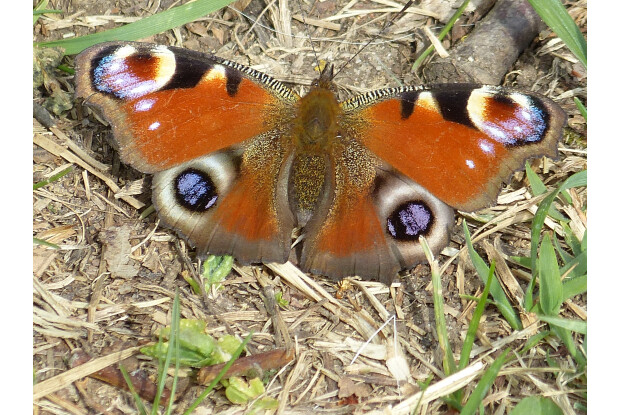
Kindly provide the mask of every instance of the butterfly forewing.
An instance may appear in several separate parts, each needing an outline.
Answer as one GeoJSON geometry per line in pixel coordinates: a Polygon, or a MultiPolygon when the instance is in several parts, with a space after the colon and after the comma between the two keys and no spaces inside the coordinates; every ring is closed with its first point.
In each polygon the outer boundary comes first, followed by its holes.
{"type": "Polygon", "coordinates": [[[559,106],[549,99],[532,93],[525,93],[497,87],[456,84],[433,87],[407,87],[375,91],[343,103],[350,132],[380,158],[449,205],[460,210],[473,211],[495,203],[502,182],[508,180],[514,171],[522,168],[527,159],[544,155],[554,157],[557,153],[557,147],[566,116],[559,106]]]}

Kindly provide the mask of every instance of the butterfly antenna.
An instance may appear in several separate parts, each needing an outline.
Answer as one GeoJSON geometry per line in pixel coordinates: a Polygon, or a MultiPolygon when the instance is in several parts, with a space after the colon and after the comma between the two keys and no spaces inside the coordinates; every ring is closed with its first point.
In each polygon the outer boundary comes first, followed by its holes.
{"type": "Polygon", "coordinates": [[[302,20],[306,34],[307,38],[309,39],[312,51],[318,66],[321,78],[323,74],[323,70],[320,65],[319,62],[318,54],[315,48],[314,43],[310,34],[309,29],[309,25],[307,24],[305,11],[304,11],[302,5],[301,7],[301,3],[299,3],[300,14],[302,18],[302,20]]]}
{"type": "Polygon", "coordinates": [[[367,42],[350,58],[346,61],[342,67],[333,75],[333,79],[354,60],[365,48],[371,44],[381,35],[394,23],[396,19],[400,18],[413,3],[413,0],[409,0],[403,7],[400,11],[395,14],[393,17],[386,22],[381,30],[367,42]]]}

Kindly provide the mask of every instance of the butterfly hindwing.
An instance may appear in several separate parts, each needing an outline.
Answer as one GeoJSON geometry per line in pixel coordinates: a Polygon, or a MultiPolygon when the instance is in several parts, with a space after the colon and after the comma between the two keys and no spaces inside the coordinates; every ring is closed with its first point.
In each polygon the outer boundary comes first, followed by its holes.
{"type": "Polygon", "coordinates": [[[557,154],[557,147],[566,116],[559,106],[549,99],[533,93],[524,93],[499,87],[455,84],[432,87],[406,87],[374,91],[351,99],[341,104],[346,115],[344,124],[355,137],[383,160],[449,205],[460,210],[473,211],[488,206],[496,201],[502,181],[507,181],[515,170],[521,169],[528,158],[546,155],[552,157],[557,154]]]}
{"type": "Polygon", "coordinates": [[[311,219],[304,228],[304,242],[300,264],[304,270],[339,278],[350,275],[355,275],[368,279],[377,279],[389,284],[401,268],[409,268],[425,259],[419,240],[420,235],[426,237],[432,250],[437,255],[449,241],[449,236],[454,220],[453,210],[416,183],[396,171],[350,137],[342,136],[337,144],[332,146],[324,196],[317,206],[311,219]]]}
{"type": "Polygon", "coordinates": [[[155,174],[153,178],[153,200],[159,215],[167,225],[175,229],[192,243],[201,255],[209,254],[234,255],[241,263],[272,262],[284,262],[288,259],[290,250],[290,238],[293,227],[293,218],[283,189],[288,165],[277,139],[266,134],[252,139],[242,147],[230,148],[207,155],[155,174]],[[258,157],[254,152],[266,150],[269,157],[258,157]]]}

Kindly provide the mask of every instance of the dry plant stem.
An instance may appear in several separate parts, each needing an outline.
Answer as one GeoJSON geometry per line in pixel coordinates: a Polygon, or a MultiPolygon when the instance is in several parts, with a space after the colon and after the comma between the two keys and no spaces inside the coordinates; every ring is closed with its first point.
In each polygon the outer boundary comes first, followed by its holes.
{"type": "MultiPolygon", "coordinates": [[[[115,183],[113,179],[106,174],[100,171],[83,160],[72,152],[51,140],[43,135],[35,134],[32,141],[37,145],[43,148],[54,155],[59,156],[70,162],[77,164],[102,180],[110,189],[113,193],[117,193],[122,189],[115,183]]],[[[136,209],[140,209],[146,205],[131,196],[123,196],[120,198],[136,209]]]]}
{"type": "Polygon", "coordinates": [[[450,50],[450,56],[446,58],[440,58],[428,64],[423,73],[427,83],[443,83],[466,82],[496,85],[501,83],[504,76],[512,66],[523,50],[525,50],[544,26],[541,20],[530,5],[527,0],[499,0],[486,17],[477,24],[475,29],[460,43],[450,50]]]}
{"type": "MultiPolygon", "coordinates": [[[[153,401],[157,392],[157,385],[149,379],[147,374],[143,371],[129,374],[134,389],[140,397],[151,402],[153,401]]],[[[129,388],[119,368],[108,366],[89,375],[89,376],[119,388],[129,391],[129,388]]],[[[76,350],[72,356],[70,362],[72,367],[77,367],[91,360],[91,357],[81,350],[76,350]]],[[[159,400],[162,405],[166,405],[170,397],[170,390],[165,387],[159,400]]]]}
{"type": "MultiPolygon", "coordinates": [[[[258,354],[244,357],[236,360],[224,376],[225,379],[235,376],[255,376],[257,371],[262,372],[275,369],[279,369],[293,360],[294,356],[294,351],[281,348],[258,354]]],[[[198,372],[197,379],[198,384],[207,385],[217,376],[226,363],[205,367],[198,372]]]]}
{"type": "Polygon", "coordinates": [[[138,352],[141,346],[136,346],[92,360],[80,366],[75,367],[65,372],[46,380],[36,384],[33,388],[33,400],[41,398],[51,393],[55,392],[68,386],[73,382],[100,370],[108,366],[119,362],[133,355],[138,352]]]}
{"type": "Polygon", "coordinates": [[[84,415],[88,414],[79,407],[55,394],[50,394],[45,398],[66,410],[70,413],[76,415],[84,415]]]}
{"type": "Polygon", "coordinates": [[[368,413],[373,415],[386,414],[395,415],[404,414],[410,414],[412,410],[418,406],[418,404],[427,403],[456,391],[464,387],[472,381],[483,372],[484,366],[483,362],[477,362],[464,369],[431,385],[426,389],[415,394],[391,408],[387,408],[384,410],[375,410],[368,413]]]}
{"type": "MultiPolygon", "coordinates": [[[[104,284],[108,278],[108,274],[106,271],[106,262],[102,260],[99,265],[98,274],[93,285],[92,292],[88,309],[88,322],[94,322],[96,310],[102,296],[104,284]]],[[[107,206],[104,222],[104,229],[107,229],[114,224],[113,216],[113,212],[110,206],[107,206]]],[[[88,331],[88,341],[92,343],[93,335],[93,331],[88,331]]],[[[104,258],[107,245],[103,244],[102,247],[101,257],[104,258]]]]}
{"type": "Polygon", "coordinates": [[[274,287],[268,279],[262,275],[259,271],[255,270],[255,274],[259,283],[263,287],[264,301],[267,313],[271,316],[274,332],[275,343],[277,347],[286,347],[288,350],[292,348],[291,338],[286,324],[284,321],[275,297],[274,287]]]}

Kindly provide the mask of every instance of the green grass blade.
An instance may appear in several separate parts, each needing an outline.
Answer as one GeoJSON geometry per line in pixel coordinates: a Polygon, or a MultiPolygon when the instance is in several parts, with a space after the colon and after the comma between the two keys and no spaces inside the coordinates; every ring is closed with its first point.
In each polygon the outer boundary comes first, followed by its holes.
{"type": "Polygon", "coordinates": [[[570,319],[560,318],[562,317],[538,315],[539,319],[555,326],[581,334],[586,334],[587,330],[587,324],[585,321],[570,319]]]}
{"type": "Polygon", "coordinates": [[[116,28],[80,37],[47,42],[35,43],[35,46],[48,47],[57,47],[64,48],[65,54],[70,55],[76,54],[91,46],[105,41],[122,40],[126,41],[142,39],[182,25],[197,19],[222,8],[233,2],[233,0],[196,0],[196,1],[184,4],[145,18],[135,22],[116,28]]]}
{"type": "Polygon", "coordinates": [[[472,319],[469,325],[465,340],[464,340],[461,352],[458,369],[461,370],[465,368],[468,364],[471,351],[472,350],[480,320],[483,314],[487,300],[492,280],[494,276],[495,262],[493,262],[489,270],[486,284],[474,311],[472,315],[472,319]]]}
{"type": "Polygon", "coordinates": [[[584,294],[587,290],[587,275],[583,275],[563,282],[562,287],[562,301],[565,301],[577,295],[584,294]]]}
{"type": "Polygon", "coordinates": [[[580,100],[576,97],[574,97],[574,101],[581,114],[584,118],[587,123],[587,109],[580,100]]]}
{"type": "Polygon", "coordinates": [[[577,25],[570,16],[560,0],[528,0],[535,10],[543,20],[562,40],[578,59],[582,62],[584,66],[587,66],[587,45],[585,40],[577,25]]]}
{"type": "Polygon", "coordinates": [[[529,163],[530,162],[526,162],[525,170],[533,195],[536,196],[540,195],[546,192],[547,188],[543,182],[540,178],[532,169],[529,163]]]}
{"type": "MultiPolygon", "coordinates": [[[[544,184],[541,178],[533,171],[528,162],[526,162],[526,175],[530,184],[531,189],[534,196],[538,196],[547,192],[547,188],[544,184]]],[[[570,220],[562,214],[552,205],[548,214],[553,218],[559,221],[567,221],[570,220]]]]}
{"type": "Polygon", "coordinates": [[[180,368],[180,343],[179,338],[180,334],[180,311],[178,289],[175,294],[175,301],[173,302],[172,317],[169,340],[169,348],[174,352],[175,367],[173,380],[171,388],[167,407],[165,413],[166,415],[170,415],[172,413],[175,395],[178,382],[178,375],[180,368]]]}
{"type": "MultiPolygon", "coordinates": [[[[531,253],[530,257],[534,259],[538,257],[537,252],[542,229],[544,224],[544,220],[555,198],[561,192],[570,188],[577,187],[586,186],[587,182],[587,170],[585,170],[574,174],[567,179],[554,191],[545,198],[539,205],[536,213],[532,221],[531,236],[531,253]]],[[[538,266],[537,261],[535,260],[531,261],[532,276],[536,278],[536,270],[538,266]]]]}
{"type": "Polygon", "coordinates": [[[443,305],[443,292],[441,284],[441,276],[436,261],[432,259],[431,251],[425,238],[421,237],[420,240],[422,247],[431,267],[431,273],[433,289],[433,293],[434,311],[437,330],[438,341],[443,352],[443,364],[446,375],[450,375],[456,372],[456,365],[449,340],[443,305]]]}
{"type": "Polygon", "coordinates": [[[540,249],[539,268],[540,302],[542,311],[547,315],[554,316],[558,314],[562,303],[562,285],[559,267],[553,246],[549,234],[545,233],[540,249]]]}
{"type": "Polygon", "coordinates": [[[510,415],[563,415],[561,408],[554,403],[550,398],[539,396],[529,396],[519,402],[510,413],[510,415]]]}
{"type": "Polygon", "coordinates": [[[57,245],[53,243],[37,238],[34,238],[33,236],[33,243],[37,245],[41,245],[49,247],[55,249],[59,249],[61,248],[57,245]]]}
{"type": "Polygon", "coordinates": [[[42,11],[45,10],[49,2],[49,0],[41,0],[35,7],[33,10],[33,26],[35,25],[42,11]]]}
{"type": "MultiPolygon", "coordinates": [[[[496,306],[513,329],[518,330],[522,330],[522,324],[516,312],[512,307],[501,286],[498,281],[494,278],[489,289],[496,306]]],[[[482,276],[487,276],[489,272],[489,268],[483,260],[474,249],[471,240],[471,236],[467,226],[466,221],[464,221],[463,226],[467,245],[470,257],[474,266],[476,269],[479,276],[483,282],[486,282],[482,276]]]]}
{"type": "Polygon", "coordinates": [[[560,270],[561,275],[564,275],[568,270],[572,268],[572,270],[566,275],[565,282],[573,279],[580,276],[585,276],[587,273],[587,251],[583,251],[576,257],[565,263],[565,264],[560,270]]]}
{"type": "MultiPolygon", "coordinates": [[[[165,385],[166,375],[171,364],[175,347],[172,347],[173,337],[177,334],[172,332],[175,330],[175,320],[179,319],[180,314],[179,307],[179,299],[178,288],[174,298],[171,315],[172,317],[171,331],[169,340],[170,344],[167,350],[166,356],[158,373],[157,391],[153,403],[153,408],[157,410],[165,385]]],[[[174,397],[171,394],[170,398],[172,401],[174,397]]],[[[178,328],[178,321],[176,323],[178,328]]]]}
{"type": "Polygon", "coordinates": [[[580,367],[584,367],[586,364],[586,360],[582,353],[578,350],[575,344],[573,337],[572,332],[562,327],[557,326],[553,324],[550,324],[550,327],[553,333],[559,337],[566,347],[569,353],[578,363],[580,367]]]}
{"type": "Polygon", "coordinates": [[[519,352],[520,355],[523,356],[533,347],[537,345],[545,338],[550,335],[550,331],[542,331],[538,333],[537,333],[528,339],[524,346],[522,348],[519,352]]]}
{"type": "Polygon", "coordinates": [[[45,180],[38,182],[33,185],[33,190],[36,190],[42,187],[59,179],[65,175],[72,171],[73,167],[69,167],[56,174],[45,180]]]}
{"type": "MultiPolygon", "coordinates": [[[[452,28],[458,19],[462,14],[469,3],[469,0],[465,0],[459,8],[454,14],[439,34],[437,38],[441,41],[452,28]]],[[[421,66],[423,62],[430,54],[434,50],[434,46],[431,44],[416,60],[413,64],[411,70],[414,72],[421,66]]]]}
{"type": "Polygon", "coordinates": [[[123,365],[119,365],[119,368],[124,379],[135,402],[140,415],[148,415],[145,407],[131,380],[130,376],[126,369],[123,365]]]}
{"type": "Polygon", "coordinates": [[[482,401],[490,389],[500,370],[507,356],[511,349],[507,349],[492,363],[481,378],[478,384],[470,396],[460,413],[462,415],[474,415],[482,403],[482,401]]]}

